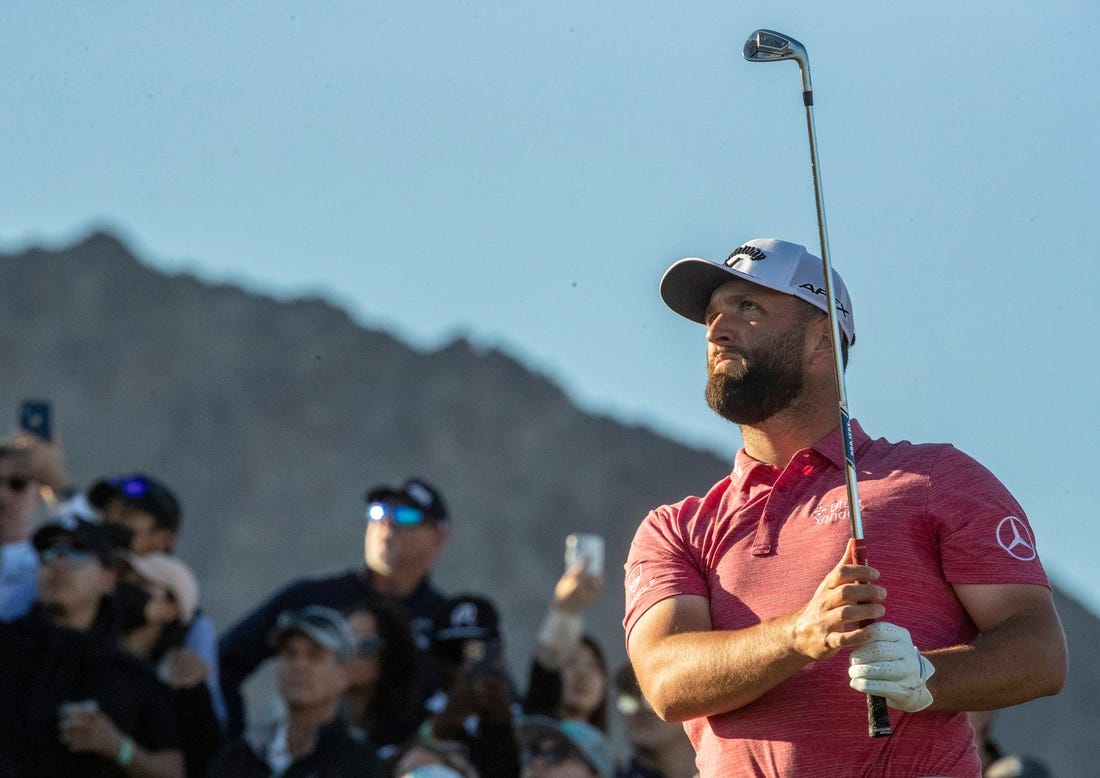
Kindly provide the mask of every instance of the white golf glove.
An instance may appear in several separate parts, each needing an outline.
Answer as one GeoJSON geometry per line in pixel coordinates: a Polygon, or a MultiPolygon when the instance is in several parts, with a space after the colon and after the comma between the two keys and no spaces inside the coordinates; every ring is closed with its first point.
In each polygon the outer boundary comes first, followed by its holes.
{"type": "Polygon", "coordinates": [[[935,671],[934,665],[914,647],[909,631],[890,622],[877,622],[870,626],[872,640],[851,652],[849,672],[851,687],[857,691],[885,698],[889,707],[908,712],[920,711],[932,704],[933,699],[925,684],[935,671]]]}

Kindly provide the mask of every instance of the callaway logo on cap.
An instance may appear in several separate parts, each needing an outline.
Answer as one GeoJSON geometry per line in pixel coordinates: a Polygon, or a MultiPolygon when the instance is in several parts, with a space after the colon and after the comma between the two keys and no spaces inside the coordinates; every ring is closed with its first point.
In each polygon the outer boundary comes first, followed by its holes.
{"type": "MultiPolygon", "coordinates": [[[[823,267],[821,259],[809,253],[804,246],[775,239],[754,239],[735,249],[723,264],[700,258],[688,258],[677,261],[665,272],[660,284],[660,295],[672,311],[702,325],[711,295],[720,286],[734,278],[739,278],[764,287],[800,298],[827,312],[823,267]]],[[[851,300],[843,280],[834,268],[832,281],[839,327],[850,345],[854,343],[855,333],[851,300]]]]}

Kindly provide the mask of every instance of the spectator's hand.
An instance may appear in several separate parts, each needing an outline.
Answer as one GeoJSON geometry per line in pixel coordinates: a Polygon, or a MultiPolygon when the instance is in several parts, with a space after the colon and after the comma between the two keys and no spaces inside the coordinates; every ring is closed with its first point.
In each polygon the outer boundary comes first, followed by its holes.
{"type": "Polygon", "coordinates": [[[71,751],[92,753],[110,759],[115,759],[125,738],[108,716],[101,711],[81,709],[66,711],[61,714],[59,731],[61,743],[71,751]]]}
{"type": "Polygon", "coordinates": [[[868,628],[871,640],[852,652],[849,666],[850,686],[857,691],[884,697],[890,707],[908,712],[920,711],[932,704],[933,699],[925,684],[935,671],[934,665],[914,647],[909,630],[888,622],[876,622],[868,628]]]}
{"type": "Polygon", "coordinates": [[[24,431],[18,431],[13,437],[16,447],[20,449],[28,474],[41,484],[57,492],[69,489],[71,485],[71,480],[67,472],[64,461],[64,452],[59,433],[55,431],[53,440],[49,441],[24,431]]]}
{"type": "Polygon", "coordinates": [[[472,679],[470,684],[476,711],[481,714],[484,718],[497,724],[507,724],[511,718],[511,688],[503,668],[498,665],[490,673],[472,679]]]}
{"type": "Polygon", "coordinates": [[[165,681],[171,688],[192,688],[206,681],[209,670],[204,660],[195,652],[186,648],[179,648],[171,653],[168,662],[168,672],[165,681]]]}
{"type": "Polygon", "coordinates": [[[554,607],[564,613],[576,615],[599,598],[603,588],[603,576],[587,573],[587,560],[581,559],[566,570],[556,584],[554,594],[554,607]]]}
{"type": "Polygon", "coordinates": [[[886,596],[886,589],[871,582],[879,577],[878,571],[869,566],[855,564],[854,542],[850,540],[847,549],[839,562],[820,584],[809,602],[795,615],[792,631],[794,649],[813,660],[831,657],[841,648],[861,645],[871,639],[867,628],[859,628],[858,623],[880,618],[886,611],[880,603],[886,596]]]}

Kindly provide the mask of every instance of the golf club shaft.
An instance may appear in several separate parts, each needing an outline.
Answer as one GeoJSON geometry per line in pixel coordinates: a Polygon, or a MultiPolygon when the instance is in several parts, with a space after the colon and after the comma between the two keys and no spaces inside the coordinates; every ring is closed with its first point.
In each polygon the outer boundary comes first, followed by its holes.
{"type": "MultiPolygon", "coordinates": [[[[851,535],[854,540],[856,563],[862,565],[867,563],[867,559],[858,489],[858,483],[844,375],[843,355],[840,346],[842,335],[836,310],[834,288],[820,175],[813,111],[812,91],[804,91],[804,96],[821,252],[828,312],[830,323],[834,371],[844,449],[846,487],[850,513],[851,535]]],[[[868,694],[868,731],[870,737],[881,737],[893,734],[885,698],[868,694]]]]}
{"type": "MultiPolygon", "coordinates": [[[[806,116],[826,297],[826,308],[829,320],[835,382],[845,459],[845,477],[855,558],[857,564],[866,564],[867,560],[858,490],[854,450],[844,377],[843,352],[829,249],[813,113],[813,93],[808,58],[804,45],[792,38],[774,31],[761,29],[753,33],[745,44],[743,51],[745,58],[751,62],[766,62],[793,59],[799,64],[806,116]]],[[[868,728],[870,737],[880,737],[892,734],[887,705],[883,697],[868,695],[868,728]]]]}

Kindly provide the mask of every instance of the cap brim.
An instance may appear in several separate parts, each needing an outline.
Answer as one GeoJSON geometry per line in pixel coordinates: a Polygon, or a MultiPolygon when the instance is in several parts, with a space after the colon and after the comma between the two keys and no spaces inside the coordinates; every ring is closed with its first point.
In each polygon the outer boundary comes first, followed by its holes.
{"type": "Polygon", "coordinates": [[[559,727],[556,720],[549,717],[535,714],[524,718],[519,725],[517,732],[519,740],[523,742],[528,742],[542,736],[551,735],[561,737],[572,743],[572,741],[559,727]]]}
{"type": "Polygon", "coordinates": [[[668,268],[660,282],[660,294],[667,306],[676,313],[696,323],[704,324],[706,310],[713,292],[719,287],[735,278],[742,278],[759,284],[759,282],[738,272],[704,259],[696,258],[686,258],[678,261],[668,268]]]}
{"type": "Polygon", "coordinates": [[[517,739],[521,744],[530,743],[542,737],[550,736],[561,738],[568,742],[586,764],[599,775],[604,775],[605,771],[601,769],[600,765],[596,764],[583,745],[579,743],[567,732],[560,727],[560,720],[539,714],[525,716],[517,728],[517,739]]]}
{"type": "Polygon", "coordinates": [[[67,528],[56,524],[52,524],[43,527],[36,531],[32,537],[32,545],[36,550],[41,552],[50,546],[53,541],[59,537],[78,537],[76,530],[67,528]]]}
{"type": "Polygon", "coordinates": [[[339,657],[343,658],[342,647],[338,639],[328,632],[319,629],[312,625],[298,621],[293,621],[275,630],[272,640],[274,647],[280,647],[288,634],[300,633],[327,650],[331,651],[339,657]]]}
{"type": "Polygon", "coordinates": [[[116,552],[105,535],[97,535],[101,530],[90,529],[82,526],[68,527],[58,523],[52,523],[43,526],[34,533],[31,539],[33,547],[40,552],[54,544],[60,538],[66,538],[76,542],[83,548],[94,554],[104,567],[110,567],[118,556],[116,552]]]}
{"type": "Polygon", "coordinates": [[[488,627],[470,626],[463,626],[459,627],[449,627],[439,630],[434,633],[433,638],[436,642],[443,642],[455,640],[491,640],[497,638],[499,635],[498,631],[488,627]]]}

